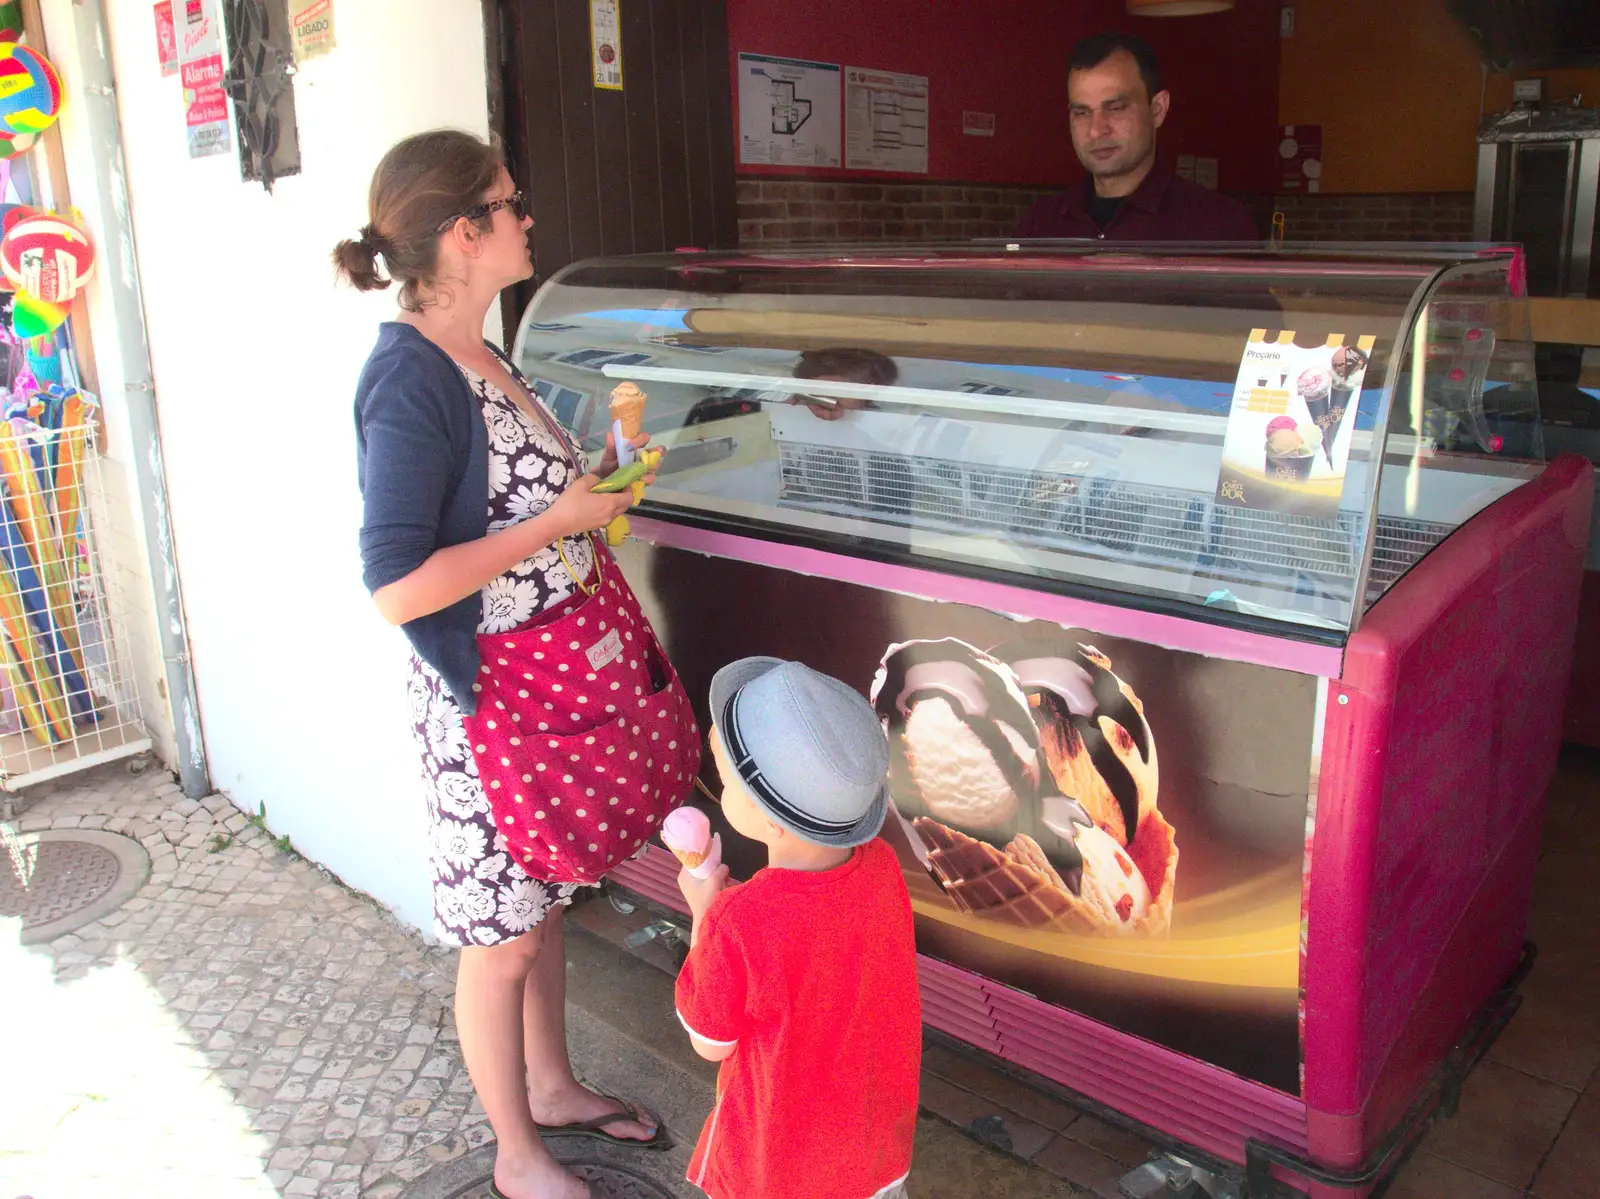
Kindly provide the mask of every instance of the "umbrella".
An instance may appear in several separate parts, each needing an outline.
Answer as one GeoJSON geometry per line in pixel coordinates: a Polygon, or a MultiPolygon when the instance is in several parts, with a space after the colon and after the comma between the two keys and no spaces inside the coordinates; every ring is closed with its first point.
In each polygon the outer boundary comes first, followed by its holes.
{"type": "Polygon", "coordinates": [[[42,645],[29,614],[42,607],[42,587],[17,538],[16,523],[10,518],[9,505],[0,504],[0,555],[11,569],[0,571],[0,625],[6,634],[3,639],[7,663],[16,668],[12,685],[25,720],[39,738],[47,742],[70,740],[73,734],[71,714],[58,683],[46,646],[42,645]]]}
{"type": "Polygon", "coordinates": [[[73,655],[80,650],[74,602],[60,551],[61,533],[56,526],[48,491],[40,485],[38,473],[41,463],[33,455],[39,444],[32,434],[37,427],[20,417],[0,423],[0,475],[9,489],[12,509],[29,553],[41,573],[49,606],[49,617],[73,655]]]}
{"type": "Polygon", "coordinates": [[[56,425],[57,435],[53,440],[52,451],[53,487],[61,557],[65,564],[75,557],[73,546],[78,533],[82,495],[82,466],[90,433],[90,424],[86,418],[89,407],[81,393],[74,390],[62,399],[56,425]]]}

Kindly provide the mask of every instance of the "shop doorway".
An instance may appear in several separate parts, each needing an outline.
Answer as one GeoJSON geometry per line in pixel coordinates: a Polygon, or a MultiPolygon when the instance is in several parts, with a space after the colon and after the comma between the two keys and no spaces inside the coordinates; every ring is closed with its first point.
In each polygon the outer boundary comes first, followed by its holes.
{"type": "Polygon", "coordinates": [[[725,0],[630,0],[620,5],[622,90],[595,87],[589,0],[499,0],[506,145],[517,181],[528,192],[534,217],[535,279],[515,298],[519,312],[538,285],[569,263],[593,256],[669,251],[682,247],[728,248],[736,245],[735,178],[727,23],[725,0]]]}

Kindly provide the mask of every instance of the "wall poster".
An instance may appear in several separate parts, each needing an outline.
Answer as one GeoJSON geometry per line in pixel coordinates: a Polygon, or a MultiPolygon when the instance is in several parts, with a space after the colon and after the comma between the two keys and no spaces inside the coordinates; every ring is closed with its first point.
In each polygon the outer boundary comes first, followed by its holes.
{"type": "Polygon", "coordinates": [[[1357,404],[1376,338],[1370,335],[1329,335],[1324,344],[1307,347],[1296,344],[1294,331],[1252,330],[1241,364],[1229,413],[1216,499],[1222,504],[1328,519],[1336,517],[1345,483],[1357,404]]]}
{"type": "MultiPolygon", "coordinates": [[[[1311,783],[1316,681],[1310,677],[877,590],[633,541],[618,553],[705,723],[710,677],[727,661],[758,654],[797,659],[847,682],[875,704],[890,744],[892,809],[883,834],[899,855],[913,903],[920,952],[1292,1094],[1299,1093],[1298,1003],[1302,884],[1311,783]]],[[[713,805],[697,799],[723,833],[725,858],[738,878],[763,865],[763,850],[730,833],[713,805]]]]}
{"type": "Polygon", "coordinates": [[[996,124],[995,114],[975,111],[963,111],[962,118],[962,128],[963,134],[968,136],[991,137],[995,136],[996,124]]]}
{"type": "Polygon", "coordinates": [[[1322,125],[1282,125],[1278,151],[1282,169],[1280,188],[1286,193],[1320,194],[1323,165],[1322,158],[1322,125]]]}
{"type": "Polygon", "coordinates": [[[173,7],[173,0],[160,0],[154,7],[158,54],[162,76],[166,77],[176,74],[179,68],[178,46],[173,7]]]}
{"type": "Polygon", "coordinates": [[[591,50],[594,88],[618,91],[623,90],[622,58],[620,29],[619,0],[590,0],[591,50]]]}
{"type": "Polygon", "coordinates": [[[840,66],[835,65],[741,53],[738,57],[740,163],[787,166],[839,167],[841,158],[840,66]]]}
{"type": "Polygon", "coordinates": [[[928,174],[928,150],[929,78],[846,66],[845,71],[845,164],[848,169],[928,174]]]}
{"type": "Polygon", "coordinates": [[[310,0],[291,13],[290,20],[294,58],[298,62],[325,55],[335,48],[333,0],[310,0]]]}
{"type": "Polygon", "coordinates": [[[216,0],[183,0],[184,18],[178,32],[181,41],[180,66],[190,158],[196,158],[225,153],[230,147],[227,99],[223,86],[224,71],[220,27],[217,17],[216,0]]]}

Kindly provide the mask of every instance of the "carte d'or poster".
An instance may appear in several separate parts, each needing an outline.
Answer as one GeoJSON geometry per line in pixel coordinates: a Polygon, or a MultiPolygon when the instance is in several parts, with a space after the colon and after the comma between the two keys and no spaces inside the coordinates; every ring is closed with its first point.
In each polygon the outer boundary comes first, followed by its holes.
{"type": "MultiPolygon", "coordinates": [[[[883,833],[900,858],[915,914],[919,952],[1291,1093],[1298,1090],[1301,905],[1316,687],[1308,676],[925,600],[771,568],[629,542],[618,554],[703,718],[710,679],[724,663],[753,654],[795,659],[849,683],[874,705],[890,745],[892,809],[883,833]]],[[[725,858],[738,878],[764,866],[764,850],[732,834],[713,805],[702,803],[723,837],[725,858]]]]}
{"type": "Polygon", "coordinates": [[[1228,418],[1216,499],[1221,504],[1329,519],[1337,514],[1345,483],[1359,399],[1376,340],[1375,336],[1331,334],[1322,345],[1296,345],[1294,331],[1252,330],[1241,362],[1228,418]]]}

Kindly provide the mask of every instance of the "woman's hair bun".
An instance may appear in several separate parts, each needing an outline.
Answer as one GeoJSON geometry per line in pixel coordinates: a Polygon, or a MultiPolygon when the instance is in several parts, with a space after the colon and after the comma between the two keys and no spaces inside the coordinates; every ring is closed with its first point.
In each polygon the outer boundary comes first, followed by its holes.
{"type": "Polygon", "coordinates": [[[384,289],[389,286],[389,280],[380,275],[377,268],[377,257],[389,250],[389,243],[370,222],[361,229],[357,238],[339,241],[333,252],[333,260],[336,272],[344,276],[356,289],[364,292],[384,289]]]}
{"type": "MultiPolygon", "coordinates": [[[[443,224],[483,203],[504,169],[498,148],[465,131],[443,129],[412,135],[389,148],[375,169],[368,196],[368,222],[356,238],[340,242],[331,255],[337,272],[362,291],[379,290],[394,282],[399,287],[399,307],[415,313],[434,301],[443,224]],[[383,258],[381,276],[376,259],[383,258]]],[[[490,228],[491,218],[479,228],[490,228]]]]}

